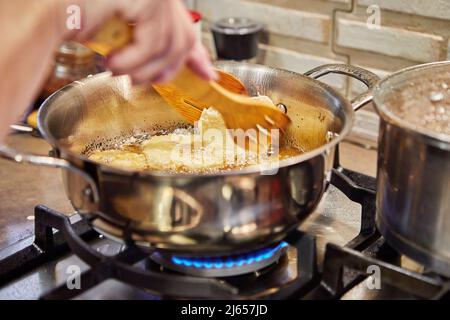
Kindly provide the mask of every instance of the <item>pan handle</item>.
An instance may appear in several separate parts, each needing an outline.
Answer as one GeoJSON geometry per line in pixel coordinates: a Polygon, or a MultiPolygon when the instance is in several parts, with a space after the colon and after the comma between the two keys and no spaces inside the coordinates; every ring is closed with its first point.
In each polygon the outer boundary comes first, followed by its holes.
{"type": "Polygon", "coordinates": [[[47,156],[32,155],[28,154],[22,153],[14,149],[4,145],[0,145],[0,158],[12,161],[18,163],[25,163],[40,166],[59,168],[70,171],[79,175],[88,183],[90,190],[86,190],[86,195],[92,195],[92,199],[96,204],[99,203],[99,194],[97,186],[95,182],[91,176],[82,170],[72,164],[66,160],[47,156]]]}
{"type": "Polygon", "coordinates": [[[313,78],[317,79],[325,75],[332,73],[342,74],[347,75],[356,79],[362,82],[367,86],[368,90],[356,97],[351,101],[352,105],[354,111],[356,111],[368,103],[373,99],[373,89],[375,85],[379,82],[380,78],[375,74],[365,69],[358,67],[346,64],[327,64],[313,69],[305,73],[305,75],[313,78]]]}

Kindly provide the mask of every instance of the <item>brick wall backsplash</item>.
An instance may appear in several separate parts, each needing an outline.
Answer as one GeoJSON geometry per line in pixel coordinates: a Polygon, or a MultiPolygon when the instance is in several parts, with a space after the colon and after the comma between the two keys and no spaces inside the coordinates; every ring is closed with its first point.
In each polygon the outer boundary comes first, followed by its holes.
{"type": "MultiPolygon", "coordinates": [[[[265,33],[261,40],[260,51],[257,62],[302,73],[317,66],[328,63],[349,63],[366,68],[383,77],[399,69],[416,64],[441,60],[450,60],[450,0],[270,0],[187,0],[190,7],[199,11],[204,15],[203,32],[203,40],[214,56],[214,46],[209,29],[209,23],[225,17],[238,16],[247,17],[265,24],[265,33]],[[379,13],[379,29],[372,23],[377,21],[377,13],[379,13]]],[[[364,131],[366,127],[373,131],[376,127],[377,117],[369,107],[358,115],[355,128],[356,134],[363,136],[369,140],[377,138],[373,132],[364,131]]],[[[341,92],[351,97],[363,91],[363,86],[357,81],[340,76],[328,76],[325,80],[341,92]]]]}
{"type": "Polygon", "coordinates": [[[448,40],[447,49],[447,60],[450,60],[450,39],[448,40]]]}
{"type": "Polygon", "coordinates": [[[441,35],[412,31],[397,27],[384,26],[379,30],[368,30],[366,21],[359,21],[339,18],[337,21],[337,31],[336,45],[338,46],[363,50],[390,56],[402,58],[413,61],[424,62],[439,60],[444,39],[441,35]]]}
{"type": "Polygon", "coordinates": [[[433,18],[450,20],[450,2],[446,0],[379,0],[358,0],[358,5],[367,6],[375,4],[386,10],[390,10],[402,13],[406,13],[415,15],[429,17],[433,18]]]}
{"type": "Polygon", "coordinates": [[[292,10],[278,6],[269,5],[264,3],[250,1],[228,0],[196,0],[197,9],[203,13],[208,20],[213,21],[226,17],[240,15],[259,21],[265,24],[265,29],[270,33],[274,33],[295,38],[299,38],[311,41],[324,43],[328,42],[331,28],[331,17],[327,15],[297,10],[292,10]]]}

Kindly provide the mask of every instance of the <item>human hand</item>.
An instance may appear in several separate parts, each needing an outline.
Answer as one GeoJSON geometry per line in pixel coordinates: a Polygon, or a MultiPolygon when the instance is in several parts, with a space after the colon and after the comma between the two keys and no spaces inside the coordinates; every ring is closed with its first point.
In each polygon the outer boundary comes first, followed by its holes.
{"type": "Polygon", "coordinates": [[[114,1],[100,0],[87,0],[83,3],[85,15],[83,29],[75,35],[76,40],[88,40],[102,24],[114,15],[119,15],[128,22],[134,24],[133,42],[123,49],[111,55],[108,59],[107,67],[117,74],[129,74],[135,83],[156,82],[165,82],[173,78],[181,67],[186,64],[201,77],[208,80],[217,78],[209,57],[203,46],[197,42],[191,19],[187,11],[179,0],[135,0],[131,1],[123,0],[114,1]]]}

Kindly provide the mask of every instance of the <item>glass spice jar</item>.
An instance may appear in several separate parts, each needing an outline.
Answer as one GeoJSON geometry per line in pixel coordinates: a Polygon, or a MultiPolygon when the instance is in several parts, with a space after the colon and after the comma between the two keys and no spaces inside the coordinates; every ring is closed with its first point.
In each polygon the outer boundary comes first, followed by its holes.
{"type": "Polygon", "coordinates": [[[49,77],[40,94],[39,100],[44,100],[52,94],[66,85],[72,82],[100,72],[104,71],[104,67],[102,62],[102,58],[90,49],[76,42],[64,42],[59,47],[55,55],[54,64],[49,77]]]}
{"type": "Polygon", "coordinates": [[[35,129],[37,126],[37,110],[48,97],[66,85],[89,76],[95,74],[105,71],[104,62],[104,57],[102,57],[90,49],[76,42],[63,42],[56,51],[53,65],[49,72],[50,73],[44,86],[38,97],[30,109],[24,115],[22,121],[35,129]]]}

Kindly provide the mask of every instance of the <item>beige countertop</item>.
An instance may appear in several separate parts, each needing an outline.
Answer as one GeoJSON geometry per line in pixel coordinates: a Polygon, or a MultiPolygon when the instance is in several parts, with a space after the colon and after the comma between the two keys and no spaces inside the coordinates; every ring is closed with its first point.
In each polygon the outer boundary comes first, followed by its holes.
{"type": "MultiPolygon", "coordinates": [[[[58,169],[35,167],[28,165],[20,165],[0,159],[0,248],[10,245],[33,234],[34,206],[42,204],[59,211],[70,214],[73,210],[65,195],[60,172],[58,169]]],[[[341,163],[346,168],[374,176],[376,167],[376,152],[372,150],[367,150],[348,143],[341,143],[341,163]]],[[[27,135],[11,135],[7,140],[8,144],[18,149],[42,155],[48,154],[50,147],[44,140],[27,135]]]]}
{"type": "MultiPolygon", "coordinates": [[[[61,175],[58,169],[47,168],[16,164],[12,162],[0,159],[0,248],[4,247],[33,234],[33,223],[34,207],[39,203],[63,212],[68,213],[73,211],[65,195],[63,187],[61,175]]],[[[42,155],[47,155],[50,149],[49,145],[42,139],[20,134],[11,136],[7,139],[8,145],[13,146],[18,149],[42,155]]]]}

